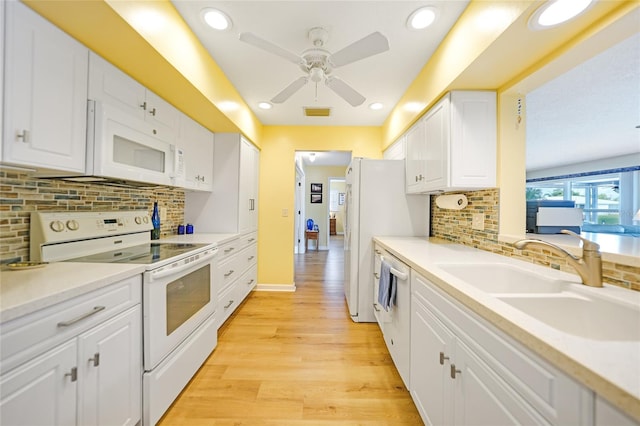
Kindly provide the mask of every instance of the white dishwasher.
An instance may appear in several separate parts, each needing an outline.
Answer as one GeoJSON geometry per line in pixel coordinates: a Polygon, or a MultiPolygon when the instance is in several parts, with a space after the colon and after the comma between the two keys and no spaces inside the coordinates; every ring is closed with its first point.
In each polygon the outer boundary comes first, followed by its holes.
{"type": "Polygon", "coordinates": [[[376,319],[382,331],[386,345],[390,353],[394,363],[406,387],[410,390],[410,328],[411,306],[410,275],[410,267],[385,250],[376,243],[374,247],[375,253],[374,268],[373,273],[374,285],[373,306],[376,319]],[[383,259],[391,265],[391,274],[395,275],[397,288],[396,292],[395,305],[385,310],[378,301],[381,268],[383,259]]]}

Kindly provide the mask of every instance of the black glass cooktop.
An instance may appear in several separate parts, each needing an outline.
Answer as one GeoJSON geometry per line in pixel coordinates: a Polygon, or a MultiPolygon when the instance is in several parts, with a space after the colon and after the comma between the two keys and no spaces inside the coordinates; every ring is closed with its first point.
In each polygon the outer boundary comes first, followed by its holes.
{"type": "Polygon", "coordinates": [[[146,264],[152,264],[172,258],[181,256],[190,252],[206,246],[206,244],[178,243],[151,243],[110,251],[95,254],[78,258],[70,259],[67,261],[74,262],[107,263],[146,264]]]}

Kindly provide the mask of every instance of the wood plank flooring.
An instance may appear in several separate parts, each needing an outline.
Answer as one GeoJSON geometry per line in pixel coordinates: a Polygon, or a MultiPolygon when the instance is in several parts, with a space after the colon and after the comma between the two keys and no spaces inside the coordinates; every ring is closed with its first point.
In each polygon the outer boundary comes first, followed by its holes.
{"type": "Polygon", "coordinates": [[[161,426],[180,425],[293,425],[423,425],[408,392],[394,366],[377,325],[368,323],[356,324],[349,319],[343,292],[343,270],[342,237],[332,237],[329,251],[312,251],[295,257],[295,279],[297,291],[293,293],[253,292],[221,328],[217,347],[160,422],[161,426]]]}

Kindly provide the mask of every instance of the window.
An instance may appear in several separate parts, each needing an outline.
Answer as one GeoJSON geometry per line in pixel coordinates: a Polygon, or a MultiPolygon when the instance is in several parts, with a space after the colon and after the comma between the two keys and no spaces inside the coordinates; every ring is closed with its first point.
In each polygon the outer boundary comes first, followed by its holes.
{"type": "Polygon", "coordinates": [[[527,181],[526,194],[526,200],[569,200],[574,201],[575,207],[583,210],[583,232],[611,233],[640,236],[640,221],[633,219],[640,205],[640,167],[632,167],[613,172],[605,171],[579,175],[572,175],[544,178],[531,179],[527,181]]]}

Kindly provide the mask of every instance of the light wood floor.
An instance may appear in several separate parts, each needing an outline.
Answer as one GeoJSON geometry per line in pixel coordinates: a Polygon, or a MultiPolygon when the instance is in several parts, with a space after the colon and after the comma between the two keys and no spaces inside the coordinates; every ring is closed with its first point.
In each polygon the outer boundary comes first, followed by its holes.
{"type": "Polygon", "coordinates": [[[162,426],[183,425],[422,425],[419,415],[393,364],[377,324],[355,324],[349,319],[343,292],[343,261],[341,237],[331,237],[330,251],[310,252],[296,256],[295,279],[297,291],[293,293],[253,292],[219,331],[218,346],[160,422],[162,426]]]}

